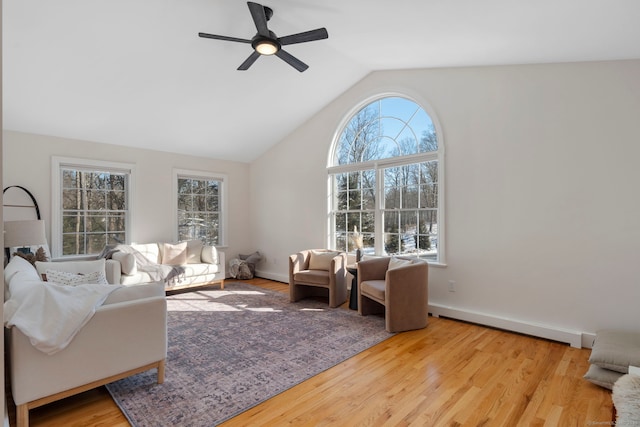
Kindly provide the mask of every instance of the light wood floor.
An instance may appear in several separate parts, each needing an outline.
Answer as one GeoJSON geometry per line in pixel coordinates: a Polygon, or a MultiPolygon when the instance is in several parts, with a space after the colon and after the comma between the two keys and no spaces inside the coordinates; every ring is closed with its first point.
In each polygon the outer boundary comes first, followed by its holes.
{"type": "MultiPolygon", "coordinates": [[[[588,366],[589,350],[572,348],[567,345],[442,318],[431,318],[427,329],[399,334],[265,402],[224,423],[223,427],[258,425],[335,426],[570,426],[609,425],[612,420],[612,402],[609,392],[581,379],[588,366]]],[[[31,411],[31,426],[129,426],[105,388],[99,388],[31,411]]],[[[286,293],[288,285],[261,279],[254,279],[246,282],[286,293]]],[[[14,421],[11,406],[9,411],[14,421]]]]}

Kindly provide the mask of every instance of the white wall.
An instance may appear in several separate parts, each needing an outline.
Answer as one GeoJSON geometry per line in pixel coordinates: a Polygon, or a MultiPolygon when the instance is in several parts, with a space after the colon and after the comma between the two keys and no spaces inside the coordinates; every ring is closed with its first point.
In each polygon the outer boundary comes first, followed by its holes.
{"type": "Polygon", "coordinates": [[[51,218],[51,156],[60,156],[133,163],[136,167],[135,209],[132,227],[132,241],[139,243],[160,241],[171,242],[174,238],[174,222],[172,190],[172,172],[173,168],[223,173],[228,175],[228,209],[230,213],[228,223],[228,246],[220,249],[231,259],[242,253],[255,250],[252,245],[248,228],[249,214],[248,180],[249,176],[249,165],[242,163],[216,160],[156,151],[130,148],[119,146],[8,131],[4,131],[4,148],[3,176],[4,186],[20,185],[30,190],[38,202],[42,217],[46,221],[47,235],[50,242],[51,218]]]}
{"type": "Polygon", "coordinates": [[[640,61],[630,61],[374,72],[362,80],[251,165],[251,209],[252,241],[267,257],[259,269],[262,276],[287,281],[287,255],[301,249],[326,246],[327,184],[326,166],[329,148],[340,121],[356,105],[374,94],[395,90],[431,105],[442,126],[446,150],[446,170],[447,266],[430,268],[430,304],[470,318],[506,327],[510,323],[589,333],[605,327],[640,328],[640,225],[640,165],[640,61]],[[456,292],[447,292],[448,280],[456,280],[456,292]]]}

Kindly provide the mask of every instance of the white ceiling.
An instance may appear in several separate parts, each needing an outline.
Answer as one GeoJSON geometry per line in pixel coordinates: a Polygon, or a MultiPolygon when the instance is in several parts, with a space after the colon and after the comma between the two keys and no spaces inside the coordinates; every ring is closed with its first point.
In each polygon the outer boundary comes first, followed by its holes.
{"type": "Polygon", "coordinates": [[[640,0],[393,0],[263,0],[275,13],[268,26],[278,37],[326,26],[329,39],[289,46],[285,49],[311,67],[302,74],[276,57],[262,57],[247,71],[235,71],[251,52],[250,45],[199,38],[198,31],[249,39],[257,32],[245,1],[213,0],[3,0],[3,103],[5,129],[246,162],[252,161],[301,125],[329,102],[374,70],[640,58],[640,0]]]}

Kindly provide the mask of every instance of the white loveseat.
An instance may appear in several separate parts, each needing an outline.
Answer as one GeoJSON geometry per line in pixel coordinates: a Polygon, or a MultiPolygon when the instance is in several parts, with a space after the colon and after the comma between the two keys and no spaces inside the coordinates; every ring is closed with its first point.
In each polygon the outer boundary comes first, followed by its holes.
{"type": "MultiPolygon", "coordinates": [[[[22,258],[14,257],[5,269],[5,325],[8,329],[9,370],[12,396],[16,403],[17,427],[28,426],[29,410],[43,405],[149,369],[157,368],[157,383],[164,382],[164,367],[167,351],[167,320],[165,291],[160,283],[131,287],[104,285],[86,285],[113,289],[105,290],[106,300],[95,308],[95,313],[71,335],[71,340],[53,352],[45,353],[38,344],[42,335],[33,334],[28,323],[55,323],[50,317],[50,306],[43,310],[38,309],[32,317],[19,321],[19,313],[29,312],[25,302],[48,302],[46,290],[53,286],[43,281],[33,266],[22,258]],[[43,295],[46,297],[33,299],[33,295],[43,295]]],[[[104,272],[104,259],[100,261],[49,263],[48,267],[70,272],[88,273],[87,269],[95,269],[95,263],[101,263],[104,272]]],[[[60,329],[52,326],[46,326],[41,329],[45,331],[60,329]]],[[[73,287],[58,285],[60,289],[68,290],[73,287]]],[[[63,313],[67,306],[61,305],[63,313]]]]}
{"type": "Polygon", "coordinates": [[[197,240],[174,244],[160,243],[118,245],[107,253],[106,271],[108,282],[125,285],[135,285],[160,281],[165,283],[165,290],[171,290],[215,284],[220,284],[223,289],[226,271],[225,266],[225,254],[216,250],[215,246],[205,245],[197,240]]]}

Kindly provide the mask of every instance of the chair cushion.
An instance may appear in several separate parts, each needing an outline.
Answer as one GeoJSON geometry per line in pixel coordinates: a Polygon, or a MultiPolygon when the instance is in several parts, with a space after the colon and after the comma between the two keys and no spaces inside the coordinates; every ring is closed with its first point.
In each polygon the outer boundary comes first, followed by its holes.
{"type": "Polygon", "coordinates": [[[366,281],[362,281],[360,285],[361,289],[361,293],[365,294],[379,300],[384,301],[385,299],[385,280],[370,280],[366,281]]]}
{"type": "Polygon", "coordinates": [[[313,284],[322,285],[329,285],[329,272],[324,270],[303,270],[298,272],[294,276],[294,282],[313,284]]]}
{"type": "Polygon", "coordinates": [[[330,270],[331,266],[331,260],[340,253],[339,252],[331,251],[319,251],[312,250],[310,253],[309,266],[309,270],[330,270]]]}

